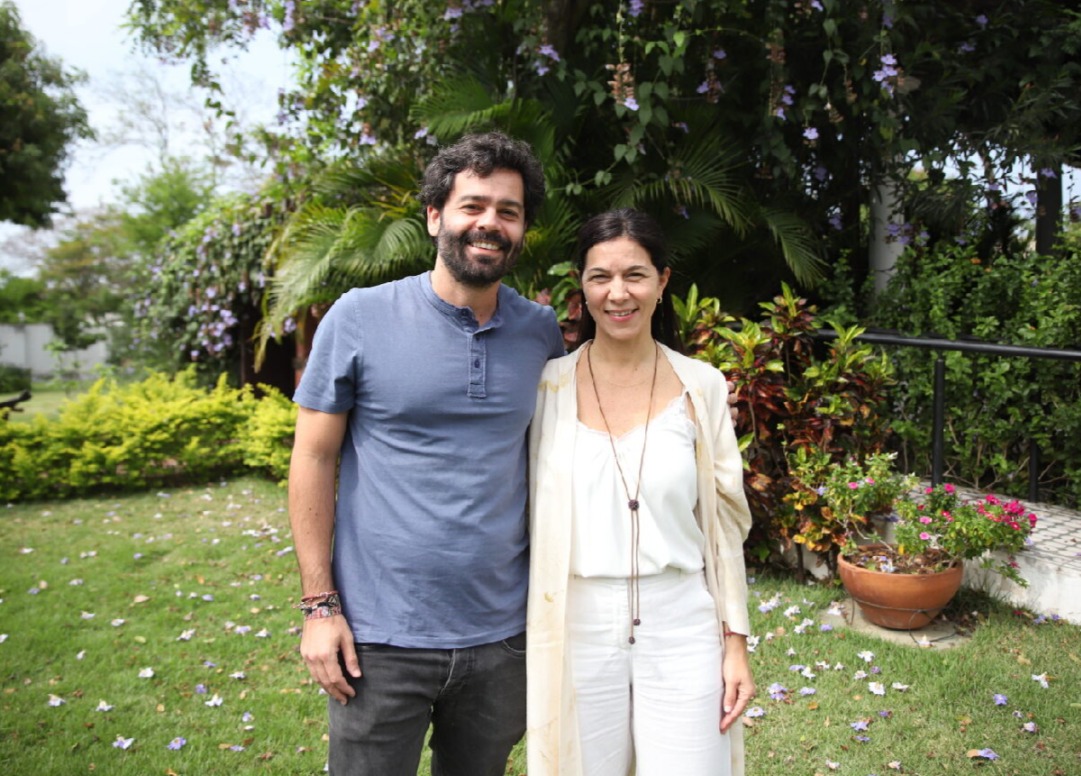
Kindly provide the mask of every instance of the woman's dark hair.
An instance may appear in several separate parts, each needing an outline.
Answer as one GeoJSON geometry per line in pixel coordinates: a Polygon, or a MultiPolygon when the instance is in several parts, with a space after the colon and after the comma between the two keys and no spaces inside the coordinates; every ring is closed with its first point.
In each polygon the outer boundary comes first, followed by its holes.
{"type": "MultiPolygon", "coordinates": [[[[621,208],[603,212],[592,217],[579,230],[575,256],[576,265],[581,278],[584,274],[587,253],[596,245],[623,237],[630,239],[646,250],[656,271],[661,274],[668,266],[666,242],[663,232],[655,220],[645,212],[630,208],[621,208]]],[[[664,290],[651,322],[651,331],[654,339],[682,354],[685,348],[678,331],[669,283],[664,290]]],[[[583,306],[579,323],[579,344],[593,338],[596,332],[596,323],[587,306],[583,306]]]]}
{"type": "Polygon", "coordinates": [[[505,169],[519,173],[523,181],[524,199],[524,222],[527,227],[532,223],[545,199],[545,183],[542,167],[528,143],[512,138],[500,132],[492,132],[484,134],[467,135],[455,143],[440,150],[426,168],[421,185],[419,198],[422,206],[430,206],[441,212],[452,189],[457,175],[462,172],[471,172],[485,178],[497,169],[505,169]]]}

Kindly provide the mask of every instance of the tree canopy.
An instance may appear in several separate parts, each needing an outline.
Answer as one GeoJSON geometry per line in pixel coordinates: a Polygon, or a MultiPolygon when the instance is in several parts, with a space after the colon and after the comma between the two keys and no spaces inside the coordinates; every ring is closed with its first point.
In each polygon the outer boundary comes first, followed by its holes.
{"type": "MultiPolygon", "coordinates": [[[[675,3],[646,0],[452,0],[444,4],[416,0],[382,3],[347,0],[251,0],[226,4],[212,0],[135,0],[129,16],[139,41],[159,53],[191,62],[195,82],[214,88],[213,54],[220,46],[244,46],[259,29],[272,28],[298,61],[295,85],[281,94],[279,124],[270,140],[285,180],[306,181],[345,166],[368,168],[391,160],[416,176],[437,145],[469,130],[501,126],[529,139],[544,158],[551,188],[552,241],[523,262],[521,283],[542,283],[547,266],[566,258],[575,220],[612,205],[635,204],[657,215],[671,240],[677,289],[693,282],[737,310],[771,295],[785,277],[810,289],[845,255],[857,270],[865,266],[868,237],[866,210],[875,186],[888,179],[906,184],[914,167],[922,169],[912,191],[926,190],[961,175],[969,209],[998,207],[1005,177],[1019,160],[1030,166],[1022,184],[1040,193],[1062,168],[1080,162],[1081,86],[1079,2],[1040,0],[905,0],[681,0],[675,3]]],[[[395,185],[374,183],[363,191],[328,193],[306,189],[296,219],[316,219],[327,246],[364,244],[349,228],[372,234],[403,201],[395,185]],[[349,216],[374,207],[383,214],[372,222],[349,216]]],[[[911,211],[892,238],[913,241],[930,223],[947,238],[982,239],[928,208],[918,220],[911,211]]]]}
{"type": "Polygon", "coordinates": [[[33,227],[48,225],[51,217],[66,200],[63,172],[72,146],[78,139],[92,137],[85,111],[72,89],[82,78],[79,74],[65,69],[60,61],[46,56],[39,50],[33,37],[21,27],[21,20],[13,3],[8,0],[0,0],[0,220],[33,227]]]}

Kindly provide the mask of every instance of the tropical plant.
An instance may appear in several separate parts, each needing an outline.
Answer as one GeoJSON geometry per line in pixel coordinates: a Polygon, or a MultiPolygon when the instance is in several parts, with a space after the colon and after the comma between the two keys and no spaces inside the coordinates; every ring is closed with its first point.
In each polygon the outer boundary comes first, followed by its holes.
{"type": "Polygon", "coordinates": [[[691,352],[719,367],[735,384],[739,399],[737,428],[746,463],[745,484],[757,531],[751,545],[760,556],[769,555],[778,540],[797,547],[800,573],[804,570],[802,547],[825,552],[832,569],[843,536],[785,498],[792,491],[795,468],[810,460],[821,469],[850,457],[861,458],[883,450],[889,438],[889,421],[885,405],[892,372],[887,356],[856,340],[862,328],[834,326],[836,336],[826,347],[815,342],[816,308],[786,285],[771,302],[762,304],[763,322],[742,319],[736,327],[731,318],[720,313],[717,302],[690,296],[680,302],[684,331],[691,331],[691,352]]]}
{"type": "Polygon", "coordinates": [[[802,447],[789,455],[789,491],[783,497],[786,512],[792,516],[796,529],[791,538],[799,547],[824,555],[830,574],[835,573],[837,555],[853,547],[855,538],[868,532],[874,518],[888,515],[899,497],[915,485],[915,478],[898,474],[893,468],[894,455],[889,453],[872,453],[863,458],[851,457],[838,461],[827,454],[802,447]]]}

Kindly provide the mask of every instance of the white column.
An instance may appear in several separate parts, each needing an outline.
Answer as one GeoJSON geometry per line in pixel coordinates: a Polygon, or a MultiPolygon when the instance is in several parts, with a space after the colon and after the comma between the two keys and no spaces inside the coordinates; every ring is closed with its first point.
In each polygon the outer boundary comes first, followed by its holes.
{"type": "Polygon", "coordinates": [[[900,238],[899,229],[904,223],[901,205],[900,188],[894,180],[887,178],[872,188],[870,210],[872,228],[869,249],[869,267],[875,294],[884,290],[892,274],[897,260],[905,247],[900,238]],[[893,237],[889,228],[891,224],[895,225],[893,237]]]}

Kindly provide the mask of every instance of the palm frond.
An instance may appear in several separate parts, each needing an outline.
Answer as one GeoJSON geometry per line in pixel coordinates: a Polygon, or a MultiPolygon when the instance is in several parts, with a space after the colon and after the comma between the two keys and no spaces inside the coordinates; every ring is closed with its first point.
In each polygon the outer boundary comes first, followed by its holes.
{"type": "Polygon", "coordinates": [[[719,146],[713,143],[696,143],[682,149],[670,158],[664,177],[630,189],[631,205],[647,202],[674,201],[689,207],[702,207],[713,212],[738,234],[745,235],[752,226],[754,208],[750,192],[743,187],[738,171],[743,164],[732,147],[719,146]]]}
{"type": "Polygon", "coordinates": [[[780,248],[786,264],[800,282],[808,286],[813,286],[823,278],[826,265],[822,257],[822,240],[814,235],[806,222],[793,213],[773,208],[764,208],[760,211],[763,223],[776,243],[780,248]]]}

